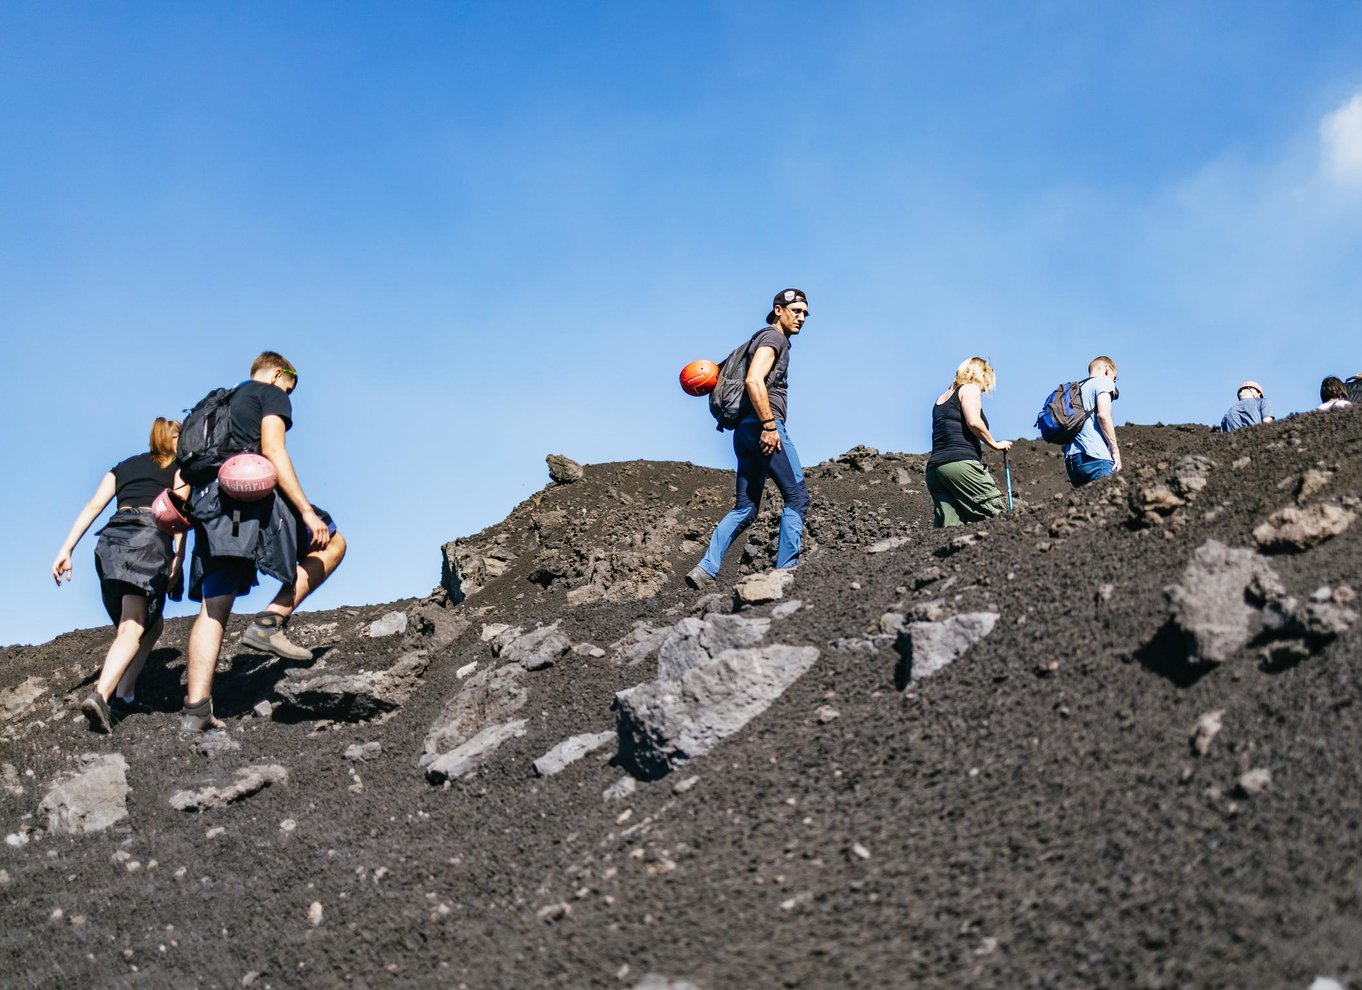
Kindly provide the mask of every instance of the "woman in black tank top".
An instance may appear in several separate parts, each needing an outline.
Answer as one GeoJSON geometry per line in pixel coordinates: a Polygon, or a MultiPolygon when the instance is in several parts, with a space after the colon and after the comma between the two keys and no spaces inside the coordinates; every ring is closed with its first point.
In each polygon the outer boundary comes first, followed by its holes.
{"type": "Polygon", "coordinates": [[[996,379],[995,371],[984,359],[975,356],[959,364],[952,386],[936,400],[932,413],[933,433],[932,451],[927,463],[926,482],[933,501],[933,526],[940,528],[991,518],[1003,511],[1004,503],[996,483],[982,462],[982,444],[1004,452],[1011,447],[1011,441],[996,441],[991,435],[987,420],[982,411],[982,393],[993,389],[996,379]]]}
{"type": "Polygon", "coordinates": [[[97,685],[80,706],[93,731],[112,731],[111,699],[116,707],[129,710],[134,702],[134,686],[140,671],[163,628],[162,609],[170,586],[179,586],[184,552],[184,535],[170,536],[155,526],[149,506],[163,489],[180,485],[174,461],[180,422],[158,417],[152,424],[149,451],[122,460],[105,474],[92,498],[77,516],[51,568],[58,586],[72,578],[71,554],[80,540],[112,500],[117,499],[117,510],[100,533],[94,554],[104,605],[118,632],[107,653],[97,685]]]}

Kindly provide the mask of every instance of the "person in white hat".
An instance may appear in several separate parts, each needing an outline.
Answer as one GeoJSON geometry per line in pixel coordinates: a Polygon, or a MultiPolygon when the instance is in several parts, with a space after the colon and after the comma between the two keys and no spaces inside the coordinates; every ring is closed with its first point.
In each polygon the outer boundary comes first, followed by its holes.
{"type": "Polygon", "coordinates": [[[1271,405],[1265,397],[1261,385],[1249,379],[1240,385],[1237,392],[1237,402],[1229,408],[1222,419],[1221,430],[1226,433],[1254,425],[1273,422],[1274,418],[1271,405]]]}

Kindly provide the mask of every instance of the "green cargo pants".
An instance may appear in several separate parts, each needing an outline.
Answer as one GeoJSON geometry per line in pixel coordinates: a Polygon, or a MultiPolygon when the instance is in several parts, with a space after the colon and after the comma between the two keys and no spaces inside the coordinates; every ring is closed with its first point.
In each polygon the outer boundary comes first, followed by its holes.
{"type": "Polygon", "coordinates": [[[989,519],[1001,513],[1005,506],[1002,495],[990,473],[980,461],[961,460],[929,468],[926,473],[926,483],[933,502],[933,524],[936,529],[989,519]]]}

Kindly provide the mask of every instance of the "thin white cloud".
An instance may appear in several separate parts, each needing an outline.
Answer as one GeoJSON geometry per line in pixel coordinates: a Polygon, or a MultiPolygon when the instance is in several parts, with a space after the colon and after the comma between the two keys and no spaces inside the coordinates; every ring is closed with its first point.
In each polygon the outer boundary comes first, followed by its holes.
{"type": "Polygon", "coordinates": [[[1319,129],[1323,162],[1326,171],[1331,177],[1340,182],[1362,184],[1362,90],[1322,119],[1319,129]]]}

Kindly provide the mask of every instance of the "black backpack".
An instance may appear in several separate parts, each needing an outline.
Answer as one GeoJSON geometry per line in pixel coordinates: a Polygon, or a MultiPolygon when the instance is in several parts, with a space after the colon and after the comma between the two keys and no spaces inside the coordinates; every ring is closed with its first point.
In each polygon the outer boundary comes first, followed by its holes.
{"type": "Polygon", "coordinates": [[[754,333],[748,341],[735,348],[719,366],[718,380],[709,396],[709,409],[716,422],[716,431],[734,430],[740,421],[746,395],[745,380],[749,366],[751,346],[757,335],[767,328],[763,328],[754,333]]]}
{"type": "Polygon", "coordinates": [[[1362,403],[1362,375],[1355,375],[1346,380],[1345,384],[1349,401],[1356,405],[1362,403]]]}
{"type": "Polygon", "coordinates": [[[1042,440],[1048,443],[1066,445],[1077,436],[1090,414],[1082,405],[1080,391],[1082,386],[1088,379],[1080,381],[1063,383],[1050,393],[1038,416],[1035,424],[1039,430],[1042,440]]]}
{"type": "Polygon", "coordinates": [[[191,409],[183,420],[177,444],[176,461],[183,479],[193,486],[203,486],[215,477],[218,470],[230,454],[230,402],[238,387],[218,388],[210,392],[191,409]]]}

